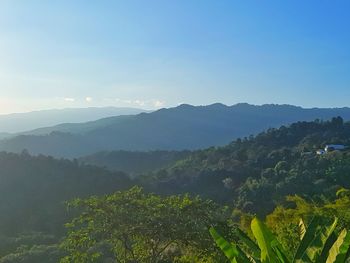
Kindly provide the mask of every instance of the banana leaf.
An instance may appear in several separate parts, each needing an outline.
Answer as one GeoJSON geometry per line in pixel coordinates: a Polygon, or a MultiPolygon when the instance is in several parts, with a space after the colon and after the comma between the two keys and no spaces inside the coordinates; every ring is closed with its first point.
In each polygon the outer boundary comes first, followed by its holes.
{"type": "Polygon", "coordinates": [[[261,251],[261,262],[264,263],[279,263],[277,262],[288,263],[287,259],[286,254],[283,250],[282,246],[279,243],[275,237],[265,225],[258,218],[254,218],[251,223],[251,227],[253,234],[257,241],[259,247],[261,251]]]}
{"type": "Polygon", "coordinates": [[[328,258],[327,259],[326,263],[343,263],[346,261],[350,246],[350,233],[345,229],[339,234],[338,238],[330,249],[328,258]]]}
{"type": "Polygon", "coordinates": [[[250,239],[250,237],[241,230],[239,229],[237,229],[236,232],[240,239],[251,251],[251,257],[256,261],[254,262],[258,262],[260,261],[260,257],[261,251],[259,247],[254,241],[250,239]]]}
{"type": "Polygon", "coordinates": [[[223,238],[215,229],[216,228],[211,227],[209,231],[212,237],[217,245],[229,260],[232,263],[251,263],[250,259],[249,259],[239,247],[234,244],[230,243],[223,238]]]}
{"type": "Polygon", "coordinates": [[[294,262],[299,263],[304,262],[302,263],[311,262],[321,262],[320,257],[327,241],[331,236],[337,224],[337,219],[335,219],[333,223],[329,226],[322,226],[322,221],[320,217],[315,217],[310,223],[298,248],[294,258],[294,262]]]}

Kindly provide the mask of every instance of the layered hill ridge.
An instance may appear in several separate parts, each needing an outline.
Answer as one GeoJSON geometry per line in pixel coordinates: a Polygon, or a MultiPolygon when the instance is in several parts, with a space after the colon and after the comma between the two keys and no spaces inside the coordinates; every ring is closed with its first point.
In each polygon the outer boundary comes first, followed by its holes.
{"type": "Polygon", "coordinates": [[[24,113],[17,113],[0,115],[0,136],[8,137],[15,135],[9,133],[19,133],[44,127],[56,125],[63,123],[82,123],[112,116],[129,115],[134,115],[146,111],[144,110],[135,108],[115,107],[89,107],[87,108],[73,108],[59,109],[43,110],[24,113]]]}
{"type": "Polygon", "coordinates": [[[289,124],[298,121],[309,121],[317,119],[327,120],[339,115],[345,120],[350,120],[350,108],[331,108],[325,109],[315,108],[309,109],[288,105],[275,105],[271,104],[259,106],[242,103],[230,106],[217,103],[206,106],[195,106],[184,104],[173,108],[163,109],[150,113],[143,113],[135,115],[111,117],[91,122],[76,124],[65,124],[37,130],[9,139],[0,142],[0,150],[15,152],[20,152],[25,149],[34,154],[44,154],[59,157],[73,158],[91,154],[100,151],[112,151],[116,150],[135,151],[168,150],[193,150],[215,146],[225,145],[237,138],[256,134],[267,129],[289,124]]]}

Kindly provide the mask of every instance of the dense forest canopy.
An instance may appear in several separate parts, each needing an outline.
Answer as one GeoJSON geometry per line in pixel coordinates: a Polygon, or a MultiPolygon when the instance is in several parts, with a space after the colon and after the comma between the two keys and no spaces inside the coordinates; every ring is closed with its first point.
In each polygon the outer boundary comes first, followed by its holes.
{"type": "Polygon", "coordinates": [[[235,206],[247,212],[265,214],[270,211],[289,194],[297,194],[309,196],[327,195],[341,186],[350,187],[347,177],[350,172],[350,156],[347,150],[334,152],[323,155],[317,155],[316,151],[323,148],[328,144],[337,144],[350,145],[350,123],[344,123],[341,117],[337,117],[330,121],[298,122],[287,127],[283,126],[278,129],[270,129],[254,137],[239,139],[226,146],[197,151],[168,168],[157,171],[146,175],[141,179],[150,184],[152,189],[166,194],[171,193],[184,193],[188,192],[201,195],[219,202],[230,203],[234,200],[235,206]]]}
{"type": "Polygon", "coordinates": [[[132,175],[149,172],[170,166],[178,161],[183,159],[187,157],[192,152],[188,151],[151,151],[147,152],[113,151],[103,151],[105,152],[100,152],[87,156],[82,157],[77,160],[81,163],[93,165],[97,166],[104,167],[109,170],[114,171],[122,171],[132,175]]]}
{"type": "Polygon", "coordinates": [[[63,224],[65,221],[66,211],[64,202],[79,197],[86,197],[97,194],[102,194],[111,193],[120,189],[128,189],[131,185],[131,180],[123,173],[113,173],[103,169],[91,166],[84,166],[80,165],[76,162],[67,160],[57,160],[50,157],[43,156],[33,157],[24,152],[22,154],[0,153],[0,165],[1,169],[0,176],[0,208],[2,212],[0,219],[0,232],[3,234],[16,234],[25,231],[40,231],[52,233],[62,232],[63,224]]]}
{"type": "MultiPolygon", "coordinates": [[[[140,202],[150,204],[149,210],[144,210],[144,214],[137,214],[133,217],[148,217],[153,226],[166,223],[171,213],[180,213],[184,202],[198,202],[201,208],[194,213],[188,215],[188,222],[195,222],[205,211],[212,216],[211,224],[220,225],[226,237],[235,238],[234,233],[229,230],[237,224],[244,229],[252,214],[256,214],[263,218],[267,215],[267,223],[288,248],[295,249],[295,243],[289,243],[283,229],[294,229],[297,219],[290,217],[291,221],[284,215],[291,213],[308,218],[314,214],[322,214],[329,219],[332,205],[339,210],[338,216],[342,226],[348,227],[350,223],[348,215],[344,209],[348,196],[336,197],[335,192],[342,188],[350,188],[350,152],[346,149],[319,155],[315,152],[329,144],[350,145],[350,124],[339,117],[328,121],[300,122],[274,129],[270,129],[255,136],[239,139],[223,147],[216,147],[190,152],[166,152],[132,153],[122,152],[102,153],[111,158],[103,166],[113,165],[114,158],[123,158],[115,163],[114,169],[125,170],[119,172],[84,164],[79,160],[59,160],[41,155],[33,157],[25,151],[20,154],[0,153],[0,206],[2,213],[0,220],[0,262],[37,262],[49,255],[55,263],[62,257],[72,255],[75,247],[67,246],[65,251],[58,245],[67,234],[63,224],[79,217],[84,209],[102,212],[103,203],[117,197],[123,200],[129,195],[139,196],[140,202]],[[175,210],[160,210],[152,215],[153,201],[155,206],[169,206],[169,201],[175,210]],[[66,202],[76,198],[82,198],[75,209],[66,209],[66,202]],[[112,195],[117,191],[130,189],[134,185],[142,186],[144,190],[134,190],[112,195]],[[298,195],[297,199],[285,198],[289,195],[298,195]],[[145,170],[135,168],[139,163],[145,170]],[[284,223],[272,225],[280,219],[284,223]],[[300,212],[295,211],[287,209],[299,209],[300,212]],[[226,217],[222,222],[220,215],[226,217]],[[297,206],[293,205],[293,200],[297,202],[297,206]],[[99,206],[86,207],[90,204],[99,206]]],[[[218,262],[219,252],[210,245],[207,229],[204,225],[193,233],[193,244],[185,243],[161,254],[163,258],[171,258],[180,262],[200,262],[205,258],[212,260],[202,262],[218,262]],[[207,242],[199,244],[196,236],[205,234],[207,242]]],[[[151,244],[145,241],[138,252],[141,258],[146,255],[141,251],[151,244]]],[[[90,159],[96,165],[102,165],[98,154],[90,159]]],[[[97,242],[104,248],[109,246],[104,238],[97,242]]],[[[101,222],[102,217],[93,213],[98,219],[96,223],[101,222]]],[[[112,201],[110,209],[118,208],[112,201]]],[[[125,216],[125,224],[132,222],[125,216]]],[[[123,211],[113,210],[117,215],[123,211]]],[[[78,228],[80,222],[73,221],[78,228]]],[[[89,232],[93,237],[96,232],[89,232]]],[[[210,222],[203,218],[202,222],[210,222]]]]}

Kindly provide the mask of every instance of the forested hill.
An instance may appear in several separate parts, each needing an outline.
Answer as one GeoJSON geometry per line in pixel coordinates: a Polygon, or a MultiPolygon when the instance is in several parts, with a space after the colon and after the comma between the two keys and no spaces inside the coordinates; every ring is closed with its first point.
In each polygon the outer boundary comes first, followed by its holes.
{"type": "Polygon", "coordinates": [[[156,170],[167,167],[186,157],[192,153],[189,151],[159,151],[141,152],[119,151],[114,151],[108,152],[100,152],[87,156],[77,159],[80,163],[93,165],[103,167],[109,170],[114,171],[122,171],[130,174],[131,176],[156,170]]]}
{"type": "MultiPolygon", "coordinates": [[[[339,144],[350,145],[350,124],[339,117],[328,121],[300,122],[274,129],[246,138],[238,139],[223,147],[214,147],[199,151],[178,153],[174,152],[134,153],[117,152],[124,158],[130,157],[130,164],[125,164],[127,168],[141,163],[146,172],[153,164],[147,165],[147,160],[161,160],[162,153],[169,157],[162,160],[170,167],[151,172],[147,172],[132,180],[123,172],[110,172],[105,169],[81,164],[77,161],[57,160],[51,157],[40,156],[34,157],[25,152],[20,154],[0,153],[0,208],[2,213],[0,219],[0,257],[9,258],[18,253],[20,247],[29,243],[41,246],[36,247],[45,258],[51,250],[58,252],[56,244],[63,235],[63,224],[74,215],[71,210],[68,217],[64,202],[76,197],[107,194],[120,190],[127,189],[136,184],[158,194],[169,195],[176,193],[186,193],[212,199],[222,204],[225,203],[242,211],[263,216],[269,213],[278,205],[284,203],[287,195],[297,194],[309,199],[332,199],[336,190],[342,187],[350,188],[350,153],[348,149],[341,152],[333,152],[318,156],[314,152],[328,144],[339,144]]],[[[8,262],[20,262],[15,259],[8,262]]],[[[112,153],[110,158],[116,157],[112,153]]]]}
{"type": "Polygon", "coordinates": [[[56,160],[50,157],[41,156],[35,157],[31,156],[24,152],[23,154],[0,153],[0,209],[1,213],[0,222],[0,240],[2,235],[15,235],[22,232],[27,232],[36,231],[57,234],[63,230],[63,224],[67,221],[66,213],[65,202],[74,198],[111,193],[118,190],[130,188],[131,184],[130,180],[124,173],[113,173],[100,168],[90,166],[80,165],[76,162],[65,160],[56,160]]]}
{"type": "Polygon", "coordinates": [[[91,154],[100,151],[127,150],[138,151],[161,150],[192,150],[228,144],[234,139],[255,134],[272,127],[277,127],[299,121],[310,121],[318,118],[326,120],[336,116],[341,116],[346,120],[350,120],[350,108],[320,109],[308,109],[287,105],[269,105],[257,106],[246,104],[239,104],[231,106],[226,106],[222,104],[214,104],[207,106],[201,106],[181,105],[175,108],[163,109],[150,113],[143,113],[133,116],[113,117],[89,123],[61,125],[39,130],[0,142],[0,150],[15,152],[20,152],[24,149],[28,149],[30,153],[36,154],[40,153],[57,157],[78,157],[91,154]]]}
{"type": "Polygon", "coordinates": [[[250,212],[268,212],[288,194],[304,194],[308,196],[331,193],[337,186],[350,187],[350,181],[347,177],[350,173],[350,157],[346,151],[318,156],[313,152],[329,143],[338,143],[350,146],[350,123],[343,123],[342,118],[335,118],[331,121],[323,122],[299,122],[287,127],[283,126],[278,129],[271,129],[254,137],[239,139],[224,147],[212,148],[193,152],[175,153],[160,152],[144,154],[131,153],[130,163],[136,164],[144,162],[145,166],[148,160],[160,160],[161,154],[165,154],[164,162],[179,160],[169,168],[165,168],[152,173],[146,173],[137,181],[131,181],[124,173],[110,172],[102,168],[80,164],[76,161],[58,160],[43,156],[33,157],[24,152],[20,154],[0,153],[0,201],[2,215],[0,221],[0,229],[3,233],[7,231],[14,232],[29,229],[39,231],[50,230],[52,225],[61,227],[57,220],[63,222],[64,216],[63,202],[72,198],[108,193],[121,189],[125,189],[136,183],[156,192],[165,194],[184,193],[198,194],[222,202],[230,203],[234,202],[237,207],[250,212]],[[44,217],[50,225],[42,224],[44,217]]]}
{"type": "Polygon", "coordinates": [[[316,150],[323,148],[327,144],[339,144],[350,145],[350,123],[343,123],[342,118],[335,118],[331,121],[299,122],[287,127],[283,126],[278,129],[270,129],[254,137],[239,139],[224,147],[212,148],[195,152],[185,159],[178,162],[170,168],[160,170],[144,177],[144,181],[150,184],[153,190],[164,193],[183,193],[188,192],[205,196],[218,201],[232,203],[233,199],[236,207],[247,212],[265,214],[273,209],[275,205],[284,201],[286,195],[293,194],[298,194],[310,197],[323,195],[328,196],[334,194],[334,190],[340,187],[350,187],[350,155],[348,151],[328,153],[322,156],[316,155],[316,150]]]}

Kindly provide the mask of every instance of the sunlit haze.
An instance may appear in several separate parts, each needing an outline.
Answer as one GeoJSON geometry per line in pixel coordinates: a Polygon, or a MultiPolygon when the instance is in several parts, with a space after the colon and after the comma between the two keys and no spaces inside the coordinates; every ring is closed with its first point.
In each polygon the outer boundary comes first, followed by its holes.
{"type": "Polygon", "coordinates": [[[312,107],[350,106],[348,99],[350,95],[350,66],[349,1],[289,1],[132,1],[78,1],[2,0],[0,6],[0,113],[19,112],[55,108],[102,106],[123,106],[150,109],[175,106],[183,102],[197,105],[220,102],[231,105],[240,102],[259,104],[269,103],[290,104],[312,107]]]}

